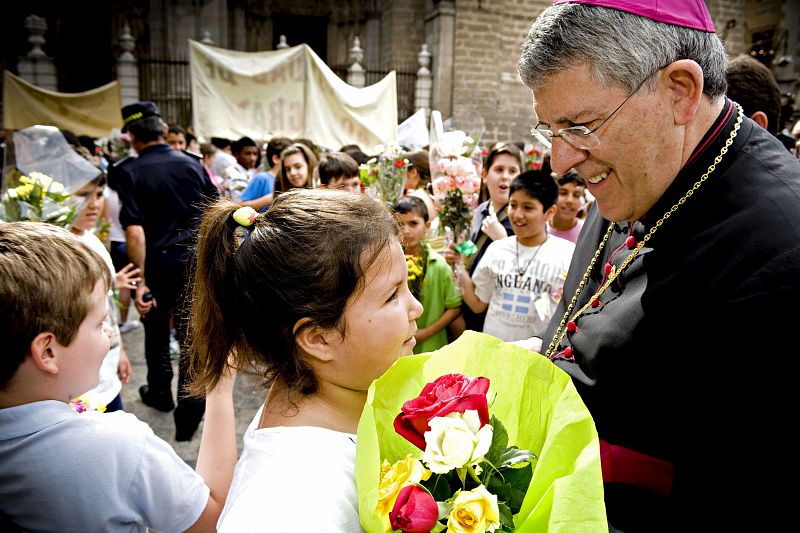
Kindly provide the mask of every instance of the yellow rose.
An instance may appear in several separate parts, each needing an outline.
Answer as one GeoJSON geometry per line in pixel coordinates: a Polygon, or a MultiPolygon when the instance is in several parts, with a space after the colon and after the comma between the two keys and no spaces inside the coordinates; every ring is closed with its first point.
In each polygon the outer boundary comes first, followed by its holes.
{"type": "Polygon", "coordinates": [[[15,193],[17,197],[23,200],[28,200],[33,192],[33,185],[29,184],[25,184],[19,186],[14,189],[14,193],[15,193]]]}
{"type": "Polygon", "coordinates": [[[482,484],[473,490],[459,493],[454,500],[452,509],[448,517],[447,532],[452,533],[476,533],[491,532],[500,527],[500,520],[498,504],[496,495],[491,494],[482,484]]]}
{"type": "Polygon", "coordinates": [[[381,477],[379,485],[378,500],[376,511],[382,518],[387,531],[391,530],[389,515],[392,510],[400,492],[405,486],[418,483],[429,478],[431,474],[418,459],[409,454],[405,458],[390,465],[385,459],[381,469],[381,477]]]}

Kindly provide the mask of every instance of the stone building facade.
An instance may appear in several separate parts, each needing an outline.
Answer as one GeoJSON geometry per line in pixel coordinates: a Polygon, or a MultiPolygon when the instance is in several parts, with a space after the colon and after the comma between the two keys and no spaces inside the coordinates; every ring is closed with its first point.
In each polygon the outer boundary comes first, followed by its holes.
{"type": "MultiPolygon", "coordinates": [[[[23,19],[34,12],[47,21],[44,50],[52,59],[57,70],[58,91],[77,92],[98,86],[117,77],[117,58],[121,55],[120,36],[126,23],[134,40],[142,96],[149,96],[164,88],[179,105],[170,107],[171,120],[187,124],[190,113],[187,58],[187,39],[204,40],[225,48],[247,51],[274,49],[284,35],[288,46],[306,42],[338,73],[345,74],[354,37],[360,38],[368,84],[392,69],[412,77],[419,66],[417,57],[424,43],[431,54],[432,106],[446,117],[452,116],[456,126],[475,131],[482,130],[486,144],[498,140],[525,140],[532,123],[531,96],[518,79],[516,64],[521,43],[532,20],[551,0],[203,0],[87,1],[79,17],[65,5],[33,0],[4,7],[8,15],[0,22],[0,66],[19,74],[29,47],[23,19]]],[[[718,32],[731,56],[752,51],[772,68],[785,93],[797,94],[800,69],[800,2],[793,0],[706,0],[718,32]]],[[[399,93],[413,91],[413,81],[397,88],[399,93]]],[[[401,116],[412,113],[412,94],[401,116]]]]}

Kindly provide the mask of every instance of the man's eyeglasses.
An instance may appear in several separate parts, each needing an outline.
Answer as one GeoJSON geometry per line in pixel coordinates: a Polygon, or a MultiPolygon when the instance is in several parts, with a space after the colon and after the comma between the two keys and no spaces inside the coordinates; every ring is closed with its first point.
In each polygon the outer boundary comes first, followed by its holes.
{"type": "Polygon", "coordinates": [[[531,129],[531,134],[549,149],[552,147],[552,139],[555,137],[560,137],[578,149],[587,150],[595,148],[600,145],[600,140],[594,133],[600,128],[624,106],[624,105],[644,84],[648,80],[662,68],[659,68],[652,74],[640,82],[638,86],[627,96],[623,102],[594,128],[590,130],[584,126],[575,126],[561,129],[556,132],[544,127],[540,124],[531,129]]]}

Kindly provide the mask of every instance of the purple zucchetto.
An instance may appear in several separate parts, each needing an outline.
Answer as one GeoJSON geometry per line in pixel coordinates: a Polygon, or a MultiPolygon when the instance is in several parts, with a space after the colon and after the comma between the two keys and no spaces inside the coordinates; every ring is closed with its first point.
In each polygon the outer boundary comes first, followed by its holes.
{"type": "Polygon", "coordinates": [[[553,5],[559,5],[569,3],[574,3],[604,7],[626,12],[647,18],[659,22],[688,28],[711,33],[716,32],[709,12],[703,0],[554,0],[553,5]]]}

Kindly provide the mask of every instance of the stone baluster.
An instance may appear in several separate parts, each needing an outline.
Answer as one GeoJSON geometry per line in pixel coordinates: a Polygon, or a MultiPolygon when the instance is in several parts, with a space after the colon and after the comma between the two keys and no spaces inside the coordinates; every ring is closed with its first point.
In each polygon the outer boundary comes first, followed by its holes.
{"type": "Polygon", "coordinates": [[[280,35],[279,38],[279,42],[276,46],[276,49],[284,49],[289,48],[285,35],[280,35]]]}
{"type": "Polygon", "coordinates": [[[215,45],[215,44],[211,36],[211,32],[208,30],[204,30],[203,33],[202,38],[200,42],[207,45],[215,45]]]}
{"type": "Polygon", "coordinates": [[[58,87],[56,69],[53,60],[43,51],[42,47],[45,43],[44,33],[47,29],[47,24],[45,19],[32,14],[25,19],[25,27],[30,33],[28,40],[32,47],[26,56],[20,57],[18,67],[20,77],[41,88],[55,91],[58,87]]]}
{"type": "Polygon", "coordinates": [[[135,41],[131,33],[127,20],[123,25],[122,32],[119,37],[119,45],[122,51],[117,61],[117,77],[120,87],[121,102],[123,106],[139,101],[139,88],[138,67],[136,59],[133,53],[135,46],[135,41]]]}
{"type": "Polygon", "coordinates": [[[426,123],[430,114],[433,82],[432,81],[432,74],[430,69],[431,57],[427,44],[422,44],[422,48],[418,56],[418,62],[420,66],[417,72],[417,76],[415,86],[415,110],[421,109],[425,109],[426,123]]]}
{"type": "Polygon", "coordinates": [[[364,55],[364,51],[360,46],[360,40],[358,36],[354,37],[353,46],[349,51],[349,56],[352,63],[348,70],[347,83],[355,87],[364,87],[366,83],[366,74],[364,69],[360,63],[363,59],[364,55]]]}

